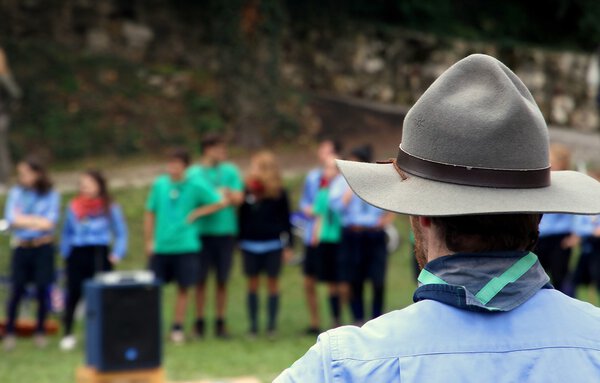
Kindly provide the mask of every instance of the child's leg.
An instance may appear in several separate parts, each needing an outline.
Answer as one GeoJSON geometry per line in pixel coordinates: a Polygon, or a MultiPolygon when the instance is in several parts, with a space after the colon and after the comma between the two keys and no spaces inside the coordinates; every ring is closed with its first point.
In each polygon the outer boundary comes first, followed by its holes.
{"type": "Polygon", "coordinates": [[[178,326],[183,329],[183,323],[185,319],[185,315],[187,306],[187,301],[188,287],[178,286],[175,305],[174,320],[174,326],[178,326]]]}
{"type": "Polygon", "coordinates": [[[248,278],[248,295],[247,299],[248,309],[250,324],[250,332],[254,334],[258,332],[258,312],[259,302],[258,295],[259,279],[258,275],[253,275],[248,278]]]}
{"type": "Polygon", "coordinates": [[[268,331],[274,331],[276,328],[276,324],[279,305],[279,288],[278,277],[268,277],[268,289],[269,293],[268,308],[268,331]]]}
{"type": "Polygon", "coordinates": [[[6,330],[7,334],[14,334],[15,330],[15,325],[18,314],[18,309],[21,299],[25,292],[25,284],[15,284],[12,288],[10,297],[8,301],[7,313],[8,317],[6,330]]]}

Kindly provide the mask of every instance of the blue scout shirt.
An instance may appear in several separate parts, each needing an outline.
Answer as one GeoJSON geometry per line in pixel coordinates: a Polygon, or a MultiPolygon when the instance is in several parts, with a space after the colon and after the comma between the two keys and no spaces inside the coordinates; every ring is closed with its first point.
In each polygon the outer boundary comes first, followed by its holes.
{"type": "Polygon", "coordinates": [[[553,235],[564,235],[573,233],[574,218],[575,216],[571,214],[544,214],[540,223],[539,227],[540,237],[548,236],[553,235]]]}
{"type": "Polygon", "coordinates": [[[363,227],[375,227],[379,225],[382,216],[384,215],[384,211],[369,204],[360,199],[355,193],[347,205],[343,204],[342,200],[345,193],[350,187],[344,177],[338,176],[333,181],[330,188],[330,203],[332,210],[341,214],[342,227],[358,226],[363,227]]]}
{"type": "MultiPolygon", "coordinates": [[[[322,175],[322,170],[318,168],[312,170],[307,174],[300,199],[299,204],[301,210],[303,211],[308,208],[312,208],[315,201],[315,199],[320,187],[320,182],[322,175]]],[[[309,246],[312,242],[313,229],[315,222],[315,218],[307,218],[304,234],[304,243],[309,246]]]]}
{"type": "MultiPolygon", "coordinates": [[[[16,186],[10,189],[5,208],[5,219],[12,225],[17,215],[27,215],[43,217],[56,224],[59,219],[60,199],[58,193],[52,190],[43,195],[38,194],[36,191],[20,186],[16,186]]],[[[12,230],[12,235],[19,240],[30,240],[47,236],[52,235],[54,230],[45,231],[16,228],[12,230]]]]}
{"type": "Polygon", "coordinates": [[[299,382],[319,383],[364,382],[583,382],[600,381],[600,309],[569,297],[545,284],[539,288],[548,278],[534,255],[516,252],[512,254],[498,253],[485,254],[479,261],[472,254],[470,262],[463,256],[448,256],[429,263],[420,279],[424,280],[415,295],[416,303],[404,309],[391,312],[369,322],[361,328],[346,326],[331,330],[319,336],[318,342],[299,360],[276,379],[276,383],[299,382]],[[497,257],[500,262],[489,262],[489,257],[497,257]],[[499,310],[480,307],[492,304],[499,310]],[[493,268],[498,265],[505,267],[510,264],[509,269],[493,268]],[[468,271],[472,262],[479,264],[468,271]]]}
{"type": "Polygon", "coordinates": [[[117,204],[112,204],[109,213],[95,216],[78,219],[70,206],[66,210],[60,245],[61,253],[64,258],[68,257],[73,247],[85,246],[104,245],[108,246],[113,243],[112,253],[119,259],[122,259],[126,253],[128,237],[127,228],[121,208],[117,204]]]}
{"type": "Polygon", "coordinates": [[[574,227],[573,229],[574,233],[581,237],[588,237],[593,236],[594,232],[600,227],[600,216],[579,215],[574,217],[574,227]]]}

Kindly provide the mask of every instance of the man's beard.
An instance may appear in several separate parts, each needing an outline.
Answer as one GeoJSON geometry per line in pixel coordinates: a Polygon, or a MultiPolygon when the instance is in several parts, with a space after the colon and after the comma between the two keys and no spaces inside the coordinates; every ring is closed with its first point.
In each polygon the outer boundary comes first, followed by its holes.
{"type": "Polygon", "coordinates": [[[414,249],[415,247],[415,253],[414,255],[420,269],[423,269],[427,262],[427,256],[425,252],[425,239],[423,236],[421,228],[418,222],[418,217],[411,217],[410,220],[415,240],[414,249]]]}

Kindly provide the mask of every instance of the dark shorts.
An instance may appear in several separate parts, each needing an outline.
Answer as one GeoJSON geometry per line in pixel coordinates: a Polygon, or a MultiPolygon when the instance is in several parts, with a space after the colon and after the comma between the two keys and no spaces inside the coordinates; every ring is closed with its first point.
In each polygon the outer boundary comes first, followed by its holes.
{"type": "Polygon", "coordinates": [[[350,283],[355,279],[357,262],[360,256],[361,242],[361,238],[360,233],[356,233],[346,229],[343,230],[338,259],[338,280],[341,282],[350,283]]]}
{"type": "Polygon", "coordinates": [[[376,286],[381,286],[384,284],[387,266],[387,251],[385,235],[384,231],[372,231],[356,232],[349,230],[344,230],[343,234],[338,266],[340,281],[352,283],[361,282],[368,279],[376,286]]]}
{"type": "Polygon", "coordinates": [[[201,236],[202,245],[202,249],[199,254],[198,283],[205,283],[208,277],[210,270],[214,269],[216,273],[216,278],[218,283],[222,284],[228,281],[229,276],[232,265],[233,255],[235,244],[235,238],[232,236],[201,236]]]}
{"type": "Polygon", "coordinates": [[[317,275],[319,280],[325,282],[337,282],[339,279],[339,274],[338,270],[339,266],[339,243],[322,243],[317,246],[318,260],[318,271],[317,275]]]}
{"type": "Polygon", "coordinates": [[[253,277],[263,273],[272,278],[278,277],[280,273],[282,265],[282,250],[276,250],[264,253],[256,253],[247,251],[243,251],[244,272],[247,277],[253,277]]]}
{"type": "Polygon", "coordinates": [[[30,248],[17,247],[13,250],[11,266],[11,280],[14,285],[24,285],[32,282],[38,286],[47,286],[54,282],[55,276],[54,256],[55,250],[54,245],[49,244],[38,247],[30,248]]]}
{"type": "Polygon", "coordinates": [[[308,277],[318,278],[319,269],[319,260],[318,247],[314,246],[306,245],[305,248],[305,255],[303,263],[303,274],[308,277]]]}
{"type": "Polygon", "coordinates": [[[181,253],[179,254],[157,254],[153,255],[150,261],[150,268],[155,274],[157,279],[164,283],[176,282],[179,287],[189,287],[197,283],[197,270],[198,266],[197,253],[181,253]]]}
{"type": "Polygon", "coordinates": [[[370,280],[374,286],[382,286],[384,285],[387,268],[387,260],[388,256],[387,249],[385,231],[376,231],[374,232],[364,232],[362,239],[361,256],[356,267],[357,277],[358,282],[366,280],[370,280]]]}

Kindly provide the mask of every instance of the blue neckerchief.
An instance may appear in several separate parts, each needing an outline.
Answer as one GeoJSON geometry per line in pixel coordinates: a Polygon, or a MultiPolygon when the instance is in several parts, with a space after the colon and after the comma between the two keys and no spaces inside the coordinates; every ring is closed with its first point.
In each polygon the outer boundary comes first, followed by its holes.
{"type": "Polygon", "coordinates": [[[506,252],[468,253],[461,253],[438,258],[428,263],[419,276],[419,286],[412,297],[415,302],[426,299],[434,300],[463,309],[474,311],[509,311],[517,307],[526,301],[542,288],[553,288],[548,277],[534,253],[519,251],[506,252]]]}

